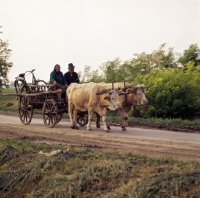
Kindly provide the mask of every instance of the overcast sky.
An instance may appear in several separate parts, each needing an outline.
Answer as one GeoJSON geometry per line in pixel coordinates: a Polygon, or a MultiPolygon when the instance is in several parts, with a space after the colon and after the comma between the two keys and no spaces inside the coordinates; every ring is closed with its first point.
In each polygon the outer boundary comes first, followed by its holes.
{"type": "Polygon", "coordinates": [[[48,81],[50,73],[56,63],[60,64],[63,74],[67,71],[68,63],[72,62],[76,66],[75,71],[83,71],[84,66],[88,65],[96,69],[103,63],[118,57],[123,61],[132,58],[134,53],[138,53],[145,52],[150,53],[158,48],[162,43],[167,43],[167,47],[174,47],[175,52],[182,52],[189,47],[190,44],[197,44],[200,48],[200,0],[16,0],[0,0],[0,24],[2,33],[0,36],[3,40],[9,40],[9,48],[12,49],[12,55],[10,59],[13,63],[13,67],[10,71],[9,75],[9,80],[14,80],[14,77],[27,70],[36,69],[36,77],[48,81]]]}

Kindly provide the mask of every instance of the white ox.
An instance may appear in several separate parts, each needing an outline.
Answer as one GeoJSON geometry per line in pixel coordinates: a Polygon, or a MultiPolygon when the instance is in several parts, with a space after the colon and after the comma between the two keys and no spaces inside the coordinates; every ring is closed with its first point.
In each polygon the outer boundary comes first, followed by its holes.
{"type": "MultiPolygon", "coordinates": [[[[105,89],[105,87],[99,84],[95,83],[85,83],[83,84],[71,83],[67,90],[68,102],[68,112],[70,119],[70,124],[72,128],[77,129],[78,129],[77,124],[77,115],[78,111],[88,111],[88,120],[87,129],[91,131],[91,121],[93,112],[95,112],[102,116],[103,126],[104,124],[104,130],[108,131],[105,120],[106,118],[106,114],[107,108],[111,110],[115,110],[123,107],[119,101],[119,96],[117,92],[117,91],[109,89],[105,89]],[[72,117],[72,113],[74,110],[74,120],[72,117]]],[[[120,92],[119,94],[125,94],[124,92],[120,92]]],[[[123,111],[122,109],[122,113],[123,115],[123,111]]]]}
{"type": "MultiPolygon", "coordinates": [[[[121,124],[122,130],[126,130],[127,123],[128,117],[124,116],[124,111],[127,113],[131,111],[133,109],[133,105],[146,105],[148,104],[148,100],[147,100],[145,95],[147,86],[141,85],[133,85],[129,83],[125,82],[118,82],[118,83],[111,84],[113,83],[98,83],[103,86],[107,89],[111,88],[118,89],[122,89],[120,90],[125,91],[129,94],[122,96],[120,96],[119,99],[120,103],[122,104],[123,108],[117,110],[122,117],[122,126],[121,124]]],[[[100,126],[100,118],[97,114],[97,120],[96,125],[98,129],[100,126]]],[[[110,128],[107,124],[108,129],[110,129],[110,128]]]]}

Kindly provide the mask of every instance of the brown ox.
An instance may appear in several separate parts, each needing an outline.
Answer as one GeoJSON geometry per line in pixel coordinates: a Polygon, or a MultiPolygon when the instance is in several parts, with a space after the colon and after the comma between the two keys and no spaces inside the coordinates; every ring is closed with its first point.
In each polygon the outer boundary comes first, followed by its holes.
{"type": "MultiPolygon", "coordinates": [[[[83,84],[71,83],[67,90],[68,102],[68,111],[70,119],[70,124],[72,128],[78,129],[77,124],[77,114],[79,110],[84,111],[88,111],[88,120],[87,129],[91,131],[91,121],[93,112],[95,112],[102,116],[103,126],[104,124],[104,130],[108,131],[105,120],[106,118],[106,112],[107,108],[111,110],[115,110],[123,107],[119,101],[119,95],[118,95],[117,91],[109,89],[105,89],[105,87],[99,84],[95,83],[85,83],[83,84]],[[72,113],[74,109],[74,119],[72,119],[72,113]]],[[[120,92],[119,94],[124,94],[126,93],[120,92]]],[[[123,115],[123,111],[122,109],[122,113],[123,115]]]]}
{"type": "MultiPolygon", "coordinates": [[[[133,105],[144,105],[148,104],[148,100],[147,100],[145,95],[147,86],[141,85],[132,85],[129,83],[125,82],[125,85],[124,82],[117,82],[119,83],[114,83],[112,86],[112,83],[98,83],[100,84],[104,86],[104,87],[108,89],[109,88],[122,89],[120,90],[125,91],[129,93],[129,94],[122,96],[119,97],[119,100],[123,107],[123,108],[117,110],[122,117],[122,126],[121,124],[122,130],[126,130],[128,115],[125,117],[124,116],[124,111],[127,113],[131,111],[133,109],[133,105]]],[[[96,124],[97,128],[100,128],[100,118],[97,114],[97,120],[96,124]]],[[[107,124],[108,129],[110,129],[110,128],[107,124]]]]}

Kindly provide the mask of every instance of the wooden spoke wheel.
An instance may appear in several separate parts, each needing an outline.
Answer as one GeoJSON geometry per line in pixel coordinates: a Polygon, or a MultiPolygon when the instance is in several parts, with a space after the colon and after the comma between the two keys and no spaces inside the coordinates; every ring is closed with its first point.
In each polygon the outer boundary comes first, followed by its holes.
{"type": "Polygon", "coordinates": [[[30,99],[31,98],[22,96],[19,98],[18,109],[20,119],[23,124],[28,125],[31,121],[33,113],[33,107],[34,106],[30,105],[29,101],[30,103],[30,99]]]}
{"type": "Polygon", "coordinates": [[[84,126],[88,123],[88,116],[87,112],[79,112],[77,116],[77,123],[81,126],[83,127],[84,126]]]}
{"type": "Polygon", "coordinates": [[[43,109],[42,113],[43,117],[43,121],[46,126],[51,128],[54,127],[57,122],[58,118],[58,108],[56,103],[53,99],[49,99],[47,100],[46,100],[43,106],[43,109]]]}
{"type": "Polygon", "coordinates": [[[58,113],[57,122],[58,123],[61,121],[63,113],[62,115],[62,113],[58,113]]]}

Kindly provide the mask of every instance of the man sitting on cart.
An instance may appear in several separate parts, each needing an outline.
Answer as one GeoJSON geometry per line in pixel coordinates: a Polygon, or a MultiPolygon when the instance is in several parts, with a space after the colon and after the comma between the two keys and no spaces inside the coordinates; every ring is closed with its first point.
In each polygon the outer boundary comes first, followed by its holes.
{"type": "Polygon", "coordinates": [[[73,63],[69,63],[68,66],[68,73],[67,71],[64,75],[66,82],[68,86],[72,83],[80,83],[78,75],[74,70],[75,66],[74,67],[73,63]]]}
{"type": "Polygon", "coordinates": [[[62,94],[63,93],[65,93],[66,93],[67,83],[62,72],[60,70],[60,66],[61,65],[57,64],[54,66],[54,70],[51,72],[50,77],[50,85],[51,83],[54,87],[54,90],[61,89],[62,91],[62,93],[59,93],[57,93],[58,101],[59,102],[64,103],[67,101],[62,101],[61,98],[62,94]]]}

